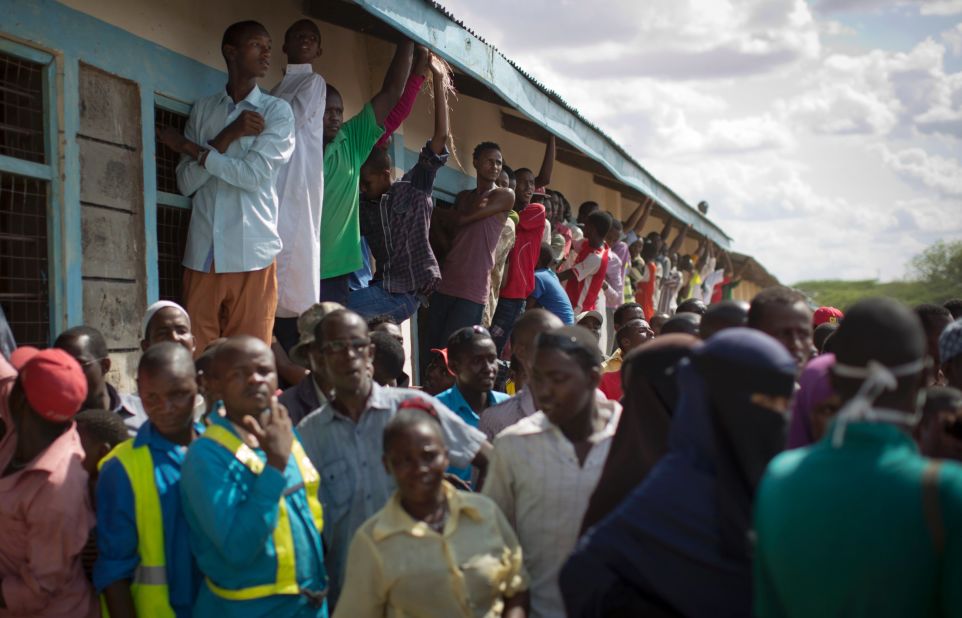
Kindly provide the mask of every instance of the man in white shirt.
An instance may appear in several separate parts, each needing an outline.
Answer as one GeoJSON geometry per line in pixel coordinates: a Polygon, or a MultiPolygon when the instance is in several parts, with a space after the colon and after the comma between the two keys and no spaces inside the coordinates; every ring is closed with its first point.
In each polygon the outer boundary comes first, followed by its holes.
{"type": "Polygon", "coordinates": [[[158,130],[158,140],[183,156],[177,167],[178,188],[184,195],[193,196],[193,207],[184,260],[183,294],[196,344],[195,356],[203,352],[209,342],[217,338],[243,334],[254,336],[270,345],[277,300],[276,256],[283,246],[277,231],[278,201],[275,184],[279,168],[289,160],[294,150],[294,117],[289,103],[260,91],[255,80],[265,75],[270,67],[271,39],[263,25],[252,21],[233,23],[225,32],[221,47],[229,73],[225,90],[195,102],[183,135],[171,127],[158,130]]]}
{"type": "Polygon", "coordinates": [[[274,328],[274,334],[286,352],[298,342],[297,317],[318,302],[320,291],[320,237],[324,180],[323,167],[323,126],[327,86],[322,76],[314,72],[312,61],[321,55],[321,34],[316,24],[307,18],[293,24],[285,34],[283,49],[288,61],[283,78],[270,93],[288,102],[292,107],[295,124],[296,148],[289,162],[279,170],[276,186],[279,202],[278,229],[283,245],[277,259],[278,302],[274,328]]]}
{"type": "Polygon", "coordinates": [[[567,326],[538,335],[531,384],[540,411],[507,428],[497,437],[483,492],[498,504],[516,531],[523,550],[525,566],[531,577],[531,617],[536,618],[564,618],[565,611],[558,583],[560,569],[575,546],[588,502],[600,478],[621,413],[618,402],[598,401],[593,394],[600,381],[602,357],[593,336],[580,326],[567,326]]]}

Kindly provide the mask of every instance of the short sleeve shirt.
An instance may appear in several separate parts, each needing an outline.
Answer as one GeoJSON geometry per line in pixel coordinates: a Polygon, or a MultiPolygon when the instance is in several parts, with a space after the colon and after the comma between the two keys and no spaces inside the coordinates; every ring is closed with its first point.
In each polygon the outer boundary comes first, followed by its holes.
{"type": "Polygon", "coordinates": [[[383,128],[377,122],[372,106],[369,102],[358,114],[343,124],[337,135],[324,151],[324,192],[321,231],[321,278],[330,278],[354,272],[362,266],[358,213],[359,207],[359,182],[360,168],[383,132],[383,128]]]}

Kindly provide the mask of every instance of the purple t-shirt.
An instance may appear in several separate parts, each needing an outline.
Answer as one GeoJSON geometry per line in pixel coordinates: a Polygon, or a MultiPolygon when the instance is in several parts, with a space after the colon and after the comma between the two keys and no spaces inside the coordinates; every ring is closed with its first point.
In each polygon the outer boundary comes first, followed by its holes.
{"type": "Polygon", "coordinates": [[[487,302],[490,284],[490,272],[494,264],[494,253],[507,217],[507,212],[493,215],[472,223],[460,229],[456,235],[441,271],[441,283],[437,291],[447,295],[465,299],[482,305],[487,302]]]}

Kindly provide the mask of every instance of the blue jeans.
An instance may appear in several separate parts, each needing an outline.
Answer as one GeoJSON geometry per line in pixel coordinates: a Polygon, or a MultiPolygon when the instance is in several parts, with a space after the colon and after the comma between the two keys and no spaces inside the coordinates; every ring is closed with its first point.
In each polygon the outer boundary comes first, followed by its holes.
{"type": "Polygon", "coordinates": [[[484,305],[464,299],[436,292],[430,296],[430,304],[428,312],[428,347],[442,349],[447,347],[447,338],[460,328],[481,324],[484,309],[484,305]]]}
{"type": "Polygon", "coordinates": [[[507,342],[515,323],[524,310],[525,306],[525,299],[516,299],[500,298],[498,302],[496,310],[492,319],[490,332],[495,343],[498,355],[500,356],[507,342]]]}
{"type": "Polygon", "coordinates": [[[392,293],[385,290],[381,281],[374,281],[368,287],[352,291],[348,298],[347,307],[362,316],[365,320],[382,315],[389,315],[396,320],[398,324],[406,320],[417,311],[420,304],[419,300],[414,294],[406,293],[392,293]]]}

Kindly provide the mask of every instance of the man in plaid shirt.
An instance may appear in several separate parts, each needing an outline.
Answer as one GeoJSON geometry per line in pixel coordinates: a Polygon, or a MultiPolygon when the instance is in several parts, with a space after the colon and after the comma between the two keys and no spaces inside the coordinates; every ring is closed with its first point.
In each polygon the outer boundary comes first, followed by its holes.
{"type": "Polygon", "coordinates": [[[348,307],[366,318],[389,314],[399,323],[409,318],[419,307],[418,295],[431,293],[440,281],[440,268],[428,240],[433,203],[431,196],[437,171],[446,164],[448,153],[445,145],[449,132],[447,100],[439,68],[433,62],[431,67],[435,97],[435,129],[432,138],[422,150],[418,162],[397,182],[392,183],[391,172],[393,166],[391,158],[384,149],[376,147],[361,169],[359,185],[364,198],[360,210],[360,227],[375,259],[377,271],[369,287],[352,291],[348,300],[348,307]]]}

